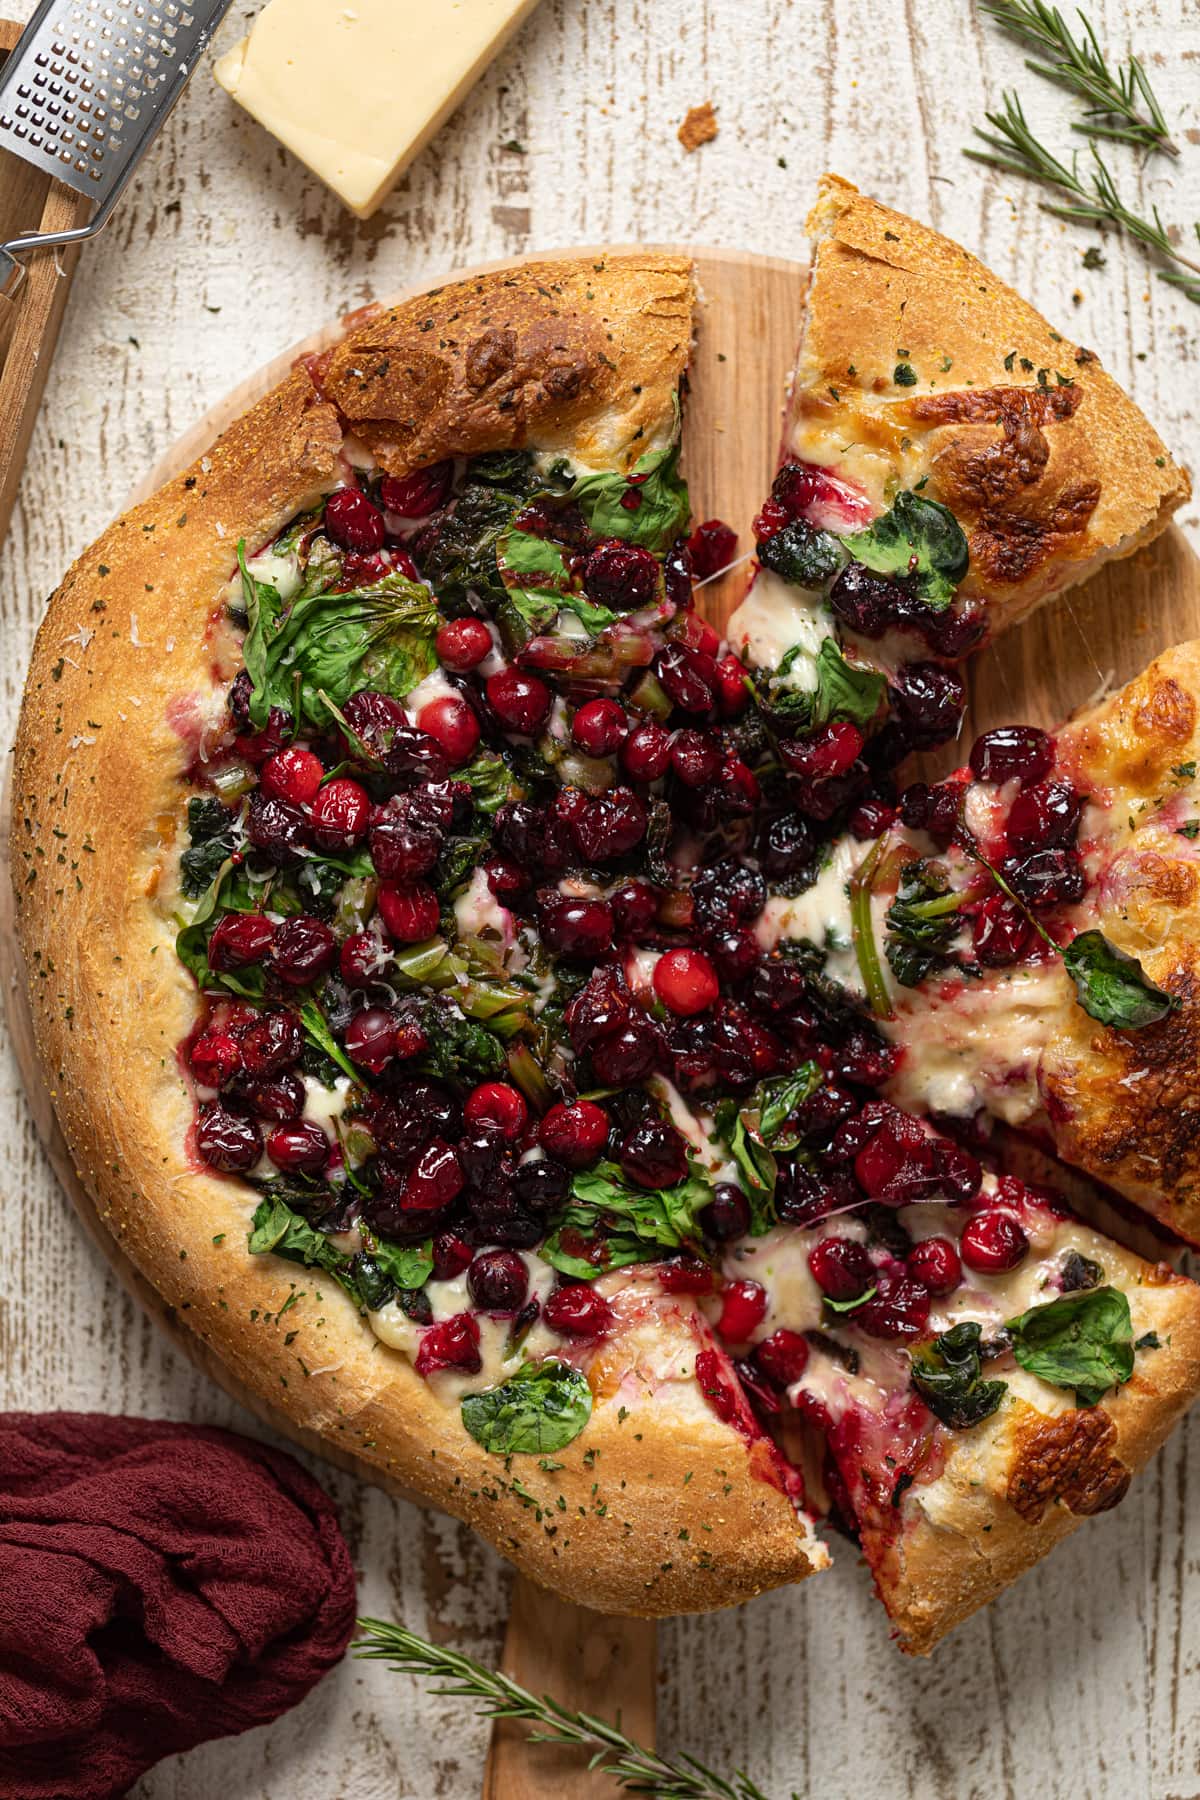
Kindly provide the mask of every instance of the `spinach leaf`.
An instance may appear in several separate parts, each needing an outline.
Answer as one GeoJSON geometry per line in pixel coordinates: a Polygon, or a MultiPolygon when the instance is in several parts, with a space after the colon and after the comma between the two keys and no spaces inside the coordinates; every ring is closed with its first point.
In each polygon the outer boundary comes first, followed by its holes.
{"type": "Polygon", "coordinates": [[[677,439],[662,450],[646,452],[633,467],[633,480],[613,472],[593,472],[577,479],[566,497],[578,506],[591,530],[600,537],[618,537],[661,555],[687,527],[690,511],[688,488],[677,472],[680,445],[677,439]],[[626,497],[637,495],[637,506],[626,506],[626,497]]]}
{"type": "Polygon", "coordinates": [[[247,1248],[251,1254],[272,1253],[308,1266],[319,1267],[341,1278],[348,1267],[349,1260],[328,1237],[318,1231],[282,1199],[267,1193],[260,1201],[254,1212],[247,1248]]]}
{"type": "Polygon", "coordinates": [[[1126,1295],[1110,1285],[1065,1295],[1051,1302],[1034,1307],[1007,1324],[1014,1355],[1022,1368],[1055,1386],[1073,1389],[1079,1406],[1094,1406],[1109,1388],[1124,1384],[1132,1375],[1134,1358],[1130,1309],[1126,1295]]]}
{"type": "Polygon", "coordinates": [[[758,1112],[758,1133],[764,1143],[773,1150],[788,1151],[797,1147],[799,1139],[795,1132],[784,1132],[786,1121],[821,1085],[824,1077],[820,1068],[815,1062],[807,1062],[791,1073],[766,1079],[758,1084],[746,1110],[758,1112]]]}
{"type": "Polygon", "coordinates": [[[505,1056],[501,1041],[484,1026],[462,1015],[457,1009],[435,1003],[427,1011],[424,1023],[428,1044],[420,1059],[421,1070],[451,1083],[473,1085],[500,1075],[505,1067],[505,1056]]]}
{"type": "Polygon", "coordinates": [[[618,1166],[605,1160],[573,1177],[572,1198],[555,1231],[539,1251],[542,1257],[561,1271],[586,1280],[613,1268],[659,1259],[664,1249],[677,1249],[693,1243],[700,1235],[698,1217],[713,1197],[709,1183],[693,1171],[685,1181],[669,1189],[647,1190],[629,1186],[618,1166]]]}
{"type": "Polygon", "coordinates": [[[455,771],[455,779],[466,781],[472,790],[472,802],[477,811],[491,817],[511,796],[514,784],[513,775],[503,757],[493,751],[482,751],[464,768],[455,771]]]}
{"type": "Polygon", "coordinates": [[[913,1353],[912,1381],[925,1403],[941,1422],[955,1429],[967,1429],[994,1414],[1008,1389],[1004,1380],[983,1380],[980,1350],[981,1326],[977,1321],[966,1320],[953,1327],[913,1353]]]}
{"type": "Polygon", "coordinates": [[[315,999],[310,998],[303,1001],[298,1009],[298,1017],[306,1037],[316,1050],[336,1064],[343,1074],[347,1075],[356,1087],[360,1085],[360,1074],[337,1042],[320,1006],[315,999]]]}
{"type": "Polygon", "coordinates": [[[946,866],[932,857],[908,864],[902,872],[897,894],[886,914],[885,955],[896,978],[903,986],[914,987],[950,959],[952,946],[960,928],[958,913],[967,896],[951,887],[946,866]]]}
{"type": "Polygon", "coordinates": [[[559,1272],[577,1280],[590,1281],[609,1271],[661,1260],[661,1248],[632,1231],[610,1228],[590,1206],[570,1202],[559,1217],[555,1230],[539,1248],[538,1255],[559,1272]]]}
{"type": "Polygon", "coordinates": [[[243,662],[254,686],[249,709],[251,723],[260,728],[266,724],[271,702],[267,696],[268,682],[268,643],[277,631],[283,603],[279,592],[272,584],[259,581],[250,574],[247,565],[244,539],[237,544],[237,558],[242,580],[243,602],[249,623],[243,646],[243,662]]]}
{"type": "Polygon", "coordinates": [[[399,1245],[383,1239],[374,1242],[370,1252],[378,1264],[398,1289],[414,1290],[423,1286],[433,1272],[432,1239],[427,1239],[418,1244],[399,1245]]]}
{"type": "Polygon", "coordinates": [[[588,1381],[581,1372],[551,1357],[539,1364],[528,1363],[500,1387],[462,1398],[461,1419],[470,1436],[491,1454],[552,1454],[572,1442],[585,1429],[592,1412],[592,1397],[588,1381]]]}
{"type": "Polygon", "coordinates": [[[785,1130],[787,1118],[819,1087],[823,1078],[820,1068],[810,1061],[788,1075],[769,1078],[759,1083],[747,1101],[740,1105],[729,1097],[718,1104],[714,1116],[714,1133],[725,1145],[740,1174],[751,1209],[751,1235],[761,1235],[775,1223],[773,1203],[778,1171],[775,1154],[795,1150],[800,1140],[796,1134],[785,1130]]]}
{"type": "Polygon", "coordinates": [[[822,643],[816,659],[817,685],[811,700],[811,725],[815,730],[835,720],[846,720],[865,728],[875,720],[886,693],[886,677],[870,669],[857,667],[846,660],[836,639],[828,636],[822,643]]]}
{"type": "Polygon", "coordinates": [[[578,590],[561,547],[552,540],[511,526],[502,533],[497,543],[497,563],[508,592],[508,600],[532,632],[542,632],[550,626],[564,607],[575,613],[593,634],[616,622],[620,614],[594,602],[578,590]]]}
{"type": "Polygon", "coordinates": [[[967,538],[950,510],[938,502],[905,489],[896,495],[890,510],[861,531],[841,538],[845,547],[855,559],[874,572],[905,579],[912,590],[932,608],[939,611],[949,606],[970,565],[967,538]]]}
{"type": "Polygon", "coordinates": [[[845,559],[841,545],[834,535],[797,518],[757,546],[758,559],[762,566],[777,574],[789,584],[812,590],[820,589],[839,571],[845,559]]]}
{"type": "Polygon", "coordinates": [[[1180,1006],[1179,997],[1166,993],[1149,980],[1137,959],[1120,950],[1096,928],[1082,933],[1062,949],[1064,963],[1074,982],[1080,1004],[1089,1015],[1114,1029],[1133,1030],[1159,1022],[1180,1006]]]}
{"type": "Polygon", "coordinates": [[[231,856],[235,845],[234,819],[228,809],[213,796],[195,796],[188,800],[187,817],[190,847],[182,853],[180,860],[181,890],[187,898],[197,898],[209,888],[226,859],[231,856]]]}

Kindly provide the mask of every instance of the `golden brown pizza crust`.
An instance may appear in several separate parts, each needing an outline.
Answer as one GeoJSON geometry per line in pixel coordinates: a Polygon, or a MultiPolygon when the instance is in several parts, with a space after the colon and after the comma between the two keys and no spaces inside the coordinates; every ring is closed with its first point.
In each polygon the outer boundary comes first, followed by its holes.
{"type": "Polygon", "coordinates": [[[985,597],[993,636],[1055,592],[1088,576],[1104,561],[1130,553],[1162,529],[1191,487],[1141,413],[1088,351],[1073,345],[969,253],[935,232],[879,204],[836,176],[826,176],[807,227],[817,240],[806,327],[791,403],[791,428],[826,438],[836,464],[863,481],[882,505],[885,471],[902,487],[927,477],[926,493],[950,507],[969,536],[972,565],[961,592],[985,597]],[[853,447],[849,455],[835,453],[839,442],[853,447]]]}

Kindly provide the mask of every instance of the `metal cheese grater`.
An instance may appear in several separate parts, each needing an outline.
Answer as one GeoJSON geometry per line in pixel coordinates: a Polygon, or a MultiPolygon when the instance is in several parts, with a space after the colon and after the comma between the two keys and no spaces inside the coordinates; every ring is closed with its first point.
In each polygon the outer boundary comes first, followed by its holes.
{"type": "Polygon", "coordinates": [[[12,297],[24,276],[22,258],[31,251],[90,238],[104,227],[132,175],[169,113],[232,0],[42,0],[0,73],[0,145],[82,194],[95,198],[96,210],[84,225],[53,233],[28,232],[0,244],[0,295],[12,297]]]}

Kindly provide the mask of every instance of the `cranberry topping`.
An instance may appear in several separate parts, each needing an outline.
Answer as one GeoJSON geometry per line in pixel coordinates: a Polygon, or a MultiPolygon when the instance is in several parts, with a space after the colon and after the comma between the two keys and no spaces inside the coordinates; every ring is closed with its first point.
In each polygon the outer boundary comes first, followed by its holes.
{"type": "Polygon", "coordinates": [[[697,715],[708,713],[713,707],[717,682],[716,662],[711,655],[680,643],[671,643],[659,652],[654,660],[653,667],[659,683],[676,706],[686,713],[697,715]]]}
{"type": "Polygon", "coordinates": [[[549,715],[552,702],[552,691],[538,676],[510,666],[489,677],[486,684],[487,699],[502,726],[507,730],[519,735],[532,736],[541,729],[549,715]]]}
{"type": "Polygon", "coordinates": [[[374,1074],[380,1074],[396,1053],[397,1023],[395,1015],[383,1007],[367,1007],[352,1016],[343,1033],[343,1040],[346,1053],[355,1064],[374,1074]]]}
{"type": "Polygon", "coordinates": [[[943,1297],[954,1291],[962,1281],[962,1264],[957,1250],[948,1238],[931,1236],[916,1243],[907,1255],[906,1263],[909,1273],[935,1296],[943,1297]]]}
{"type": "Polygon", "coordinates": [[[635,879],[625,883],[608,896],[617,930],[621,935],[637,937],[642,935],[654,924],[658,910],[658,896],[654,888],[647,882],[635,879]]]}
{"type": "Polygon", "coordinates": [[[1015,852],[1041,850],[1064,846],[1074,840],[1082,807],[1082,797],[1067,783],[1059,781],[1040,781],[1019,791],[1011,806],[1006,827],[1009,846],[1015,852]]]}
{"type": "Polygon", "coordinates": [[[581,1283],[560,1287],[546,1299],[542,1315],[546,1324],[560,1334],[573,1337],[599,1338],[611,1331],[615,1322],[612,1308],[604,1298],[588,1285],[581,1283]]]}
{"type": "Polygon", "coordinates": [[[369,554],[382,548],[385,538],[384,518],[376,506],[358,488],[342,487],[331,494],[326,502],[324,521],[325,532],[336,544],[350,551],[369,554]]]}
{"type": "Polygon", "coordinates": [[[649,1020],[642,1022],[632,1019],[628,1023],[602,1038],[591,1051],[594,1072],[601,1085],[621,1087],[641,1081],[654,1071],[660,1060],[660,1038],[649,1020]]]}
{"type": "Polygon", "coordinates": [[[523,1096],[515,1087],[503,1082],[487,1082],[476,1087],[468,1097],[463,1108],[464,1117],[469,1124],[493,1124],[506,1141],[513,1142],[523,1135],[528,1119],[528,1108],[523,1096]]]}
{"type": "Polygon", "coordinates": [[[439,1280],[452,1280],[469,1267],[475,1253],[471,1245],[462,1237],[450,1232],[435,1235],[432,1242],[433,1278],[439,1280]]]}
{"type": "Polygon", "coordinates": [[[655,994],[671,1012],[680,1017],[689,1017],[709,1009],[719,997],[720,987],[716,971],[710,959],[700,951],[683,948],[667,952],[654,964],[653,983],[655,994]]]}
{"type": "Polygon", "coordinates": [[[728,652],[717,664],[718,689],[717,694],[720,713],[723,719],[730,720],[738,718],[747,708],[750,698],[747,688],[746,670],[737,656],[728,652]]]}
{"type": "Polygon", "coordinates": [[[861,841],[875,840],[891,827],[896,817],[896,807],[879,797],[870,796],[860,801],[850,814],[848,821],[850,832],[861,841]]]}
{"type": "Polygon", "coordinates": [[[662,726],[651,719],[633,727],[621,746],[620,759],[623,770],[632,781],[651,782],[660,779],[666,772],[670,762],[671,736],[662,726]]]}
{"type": "Polygon", "coordinates": [[[472,708],[460,696],[442,695],[423,706],[418,715],[418,726],[441,746],[453,768],[470,760],[478,746],[481,734],[479,722],[472,708]]]}
{"type": "Polygon", "coordinates": [[[306,914],[284,920],[276,932],[271,954],[271,965],[278,978],[289,985],[304,986],[327,973],[337,957],[337,944],[331,929],[321,921],[306,914]]]}
{"type": "Polygon", "coordinates": [[[634,611],[650,604],[657,598],[659,579],[658,563],[648,550],[618,539],[603,542],[590,552],[584,566],[584,585],[590,600],[620,612],[634,611]]]}
{"type": "Polygon", "coordinates": [[[406,519],[424,518],[442,505],[449,491],[453,475],[453,461],[444,460],[413,471],[402,477],[386,476],[381,484],[381,497],[384,507],[390,512],[406,519]]]}
{"type": "Polygon", "coordinates": [[[346,777],[336,777],[319,790],[312,802],[309,816],[311,837],[318,848],[334,854],[350,848],[360,839],[366,828],[370,807],[369,795],[360,784],[346,777]]]}
{"type": "Polygon", "coordinates": [[[306,819],[299,809],[283,801],[270,798],[260,790],[251,796],[246,819],[246,831],[249,841],[265,860],[282,867],[297,861],[304,842],[306,819]]]}
{"type": "Polygon", "coordinates": [[[398,883],[384,882],[378,890],[377,905],[385,929],[394,940],[404,944],[421,943],[436,932],[440,918],[440,908],[437,896],[433,889],[421,882],[398,883]]]}
{"type": "Polygon", "coordinates": [[[434,1137],[422,1149],[405,1178],[403,1203],[406,1209],[425,1211],[439,1210],[448,1206],[462,1190],[465,1180],[456,1150],[442,1139],[434,1137]]]}
{"type": "Polygon", "coordinates": [[[878,1275],[875,1293],[854,1312],[854,1322],[870,1335],[890,1341],[901,1341],[927,1335],[931,1302],[930,1290],[908,1273],[889,1271],[878,1275]]]}
{"type": "Polygon", "coordinates": [[[801,1333],[782,1326],[755,1346],[751,1357],[756,1369],[775,1387],[782,1390],[791,1386],[803,1376],[810,1357],[809,1345],[801,1333]]]}
{"type": "Polygon", "coordinates": [[[262,789],[269,797],[286,802],[295,807],[302,807],[312,802],[317,794],[324,776],[324,768],[319,758],[313,752],[297,747],[291,747],[280,751],[268,759],[261,771],[260,779],[262,789]]]}
{"type": "Polygon", "coordinates": [[[590,863],[609,861],[626,854],[642,841],[646,831],[647,816],[644,804],[628,787],[615,787],[604,796],[581,807],[571,822],[573,835],[581,855],[590,863]]]}
{"type": "Polygon", "coordinates": [[[976,1273],[999,1274],[1016,1268],[1028,1253],[1029,1241],[1023,1229],[1011,1215],[1002,1211],[987,1211],[978,1214],[968,1222],[962,1234],[960,1249],[962,1261],[976,1273]]]}
{"type": "Polygon", "coordinates": [[[702,1391],[718,1418],[724,1423],[732,1424],[740,1422],[745,1404],[732,1373],[728,1373],[716,1351],[705,1350],[698,1354],[695,1361],[695,1374],[702,1391]]]}
{"type": "Polygon", "coordinates": [[[608,903],[600,900],[579,899],[549,891],[541,897],[541,927],[543,939],[552,951],[565,956],[589,959],[601,956],[612,946],[614,931],[613,913],[608,903]]]}
{"type": "Polygon", "coordinates": [[[229,913],[220,920],[211,935],[208,945],[208,959],[211,969],[220,972],[229,972],[263,962],[274,943],[276,927],[260,913],[229,913]]]}
{"type": "Polygon", "coordinates": [[[232,1111],[218,1102],[201,1107],[196,1132],[197,1149],[202,1159],[210,1168],[226,1173],[245,1172],[257,1164],[262,1152],[262,1139],[258,1127],[252,1120],[232,1111]]]}
{"type": "Polygon", "coordinates": [[[866,1291],[875,1279],[875,1268],[865,1247],[854,1240],[831,1235],[819,1241],[808,1254],[808,1266],[817,1284],[828,1298],[839,1301],[854,1299],[866,1291]]]}
{"type": "Polygon", "coordinates": [[[315,1175],[322,1171],[329,1157],[331,1146],[326,1134],[316,1122],[300,1119],[293,1122],[279,1123],[268,1135],[266,1141],[266,1153],[271,1162],[282,1171],[315,1175]]]}
{"type": "Polygon", "coordinates": [[[702,788],[715,778],[723,759],[720,744],[712,737],[695,729],[683,729],[674,734],[670,749],[670,765],[677,779],[687,787],[702,788]]]}
{"type": "Polygon", "coordinates": [[[1035,910],[1059,904],[1074,904],[1082,898],[1086,887],[1084,872],[1074,851],[1056,848],[1035,852],[1028,856],[1005,859],[1000,870],[1008,884],[1027,905],[1035,910]]]}
{"type": "Polygon", "coordinates": [[[344,941],[339,952],[339,968],[343,980],[352,988],[365,986],[376,980],[385,980],[393,966],[393,960],[381,939],[372,932],[360,932],[353,934],[344,941]]]}
{"type": "Polygon", "coordinates": [[[661,1265],[658,1272],[660,1284],[664,1291],[674,1294],[699,1295],[711,1293],[715,1286],[715,1276],[710,1266],[697,1257],[683,1255],[661,1265]]]}
{"type": "Polygon", "coordinates": [[[759,1283],[751,1279],[737,1279],[727,1283],[721,1290],[721,1309],[716,1329],[728,1343],[741,1344],[749,1340],[765,1316],[768,1300],[766,1289],[759,1283]]]}
{"type": "Polygon", "coordinates": [[[474,1257],[467,1274],[468,1290],[475,1305],[485,1312],[500,1316],[513,1315],[522,1307],[528,1291],[528,1272],[524,1259],[514,1250],[494,1249],[482,1251],[474,1257]]]}
{"type": "Polygon", "coordinates": [[[272,1011],[259,1016],[241,1037],[241,1049],[246,1072],[253,1077],[272,1075],[295,1065],[302,1055],[304,1045],[303,1032],[291,1013],[284,1011],[272,1011]]]}
{"type": "Polygon", "coordinates": [[[687,1172],[687,1144],[681,1133],[662,1119],[647,1118],[638,1123],[627,1133],[620,1146],[618,1158],[623,1174],[635,1185],[649,1190],[673,1187],[685,1179],[687,1172]]]}
{"type": "Polygon", "coordinates": [[[745,1194],[735,1184],[724,1182],[715,1185],[712,1200],[700,1215],[700,1224],[707,1237],[721,1243],[728,1242],[747,1234],[751,1223],[751,1209],[745,1194]]]}
{"type": "Polygon", "coordinates": [[[1050,772],[1054,759],[1053,740],[1043,731],[1033,726],[1006,726],[981,734],[974,742],[970,755],[970,767],[978,779],[992,783],[1002,783],[1014,778],[1026,785],[1039,781],[1050,772]]]}
{"type": "Polygon", "coordinates": [[[306,1087],[301,1077],[292,1072],[285,1072],[246,1083],[243,1096],[254,1114],[261,1119],[277,1123],[298,1119],[303,1112],[306,1099],[306,1087]]]}
{"type": "Polygon", "coordinates": [[[1024,912],[1004,895],[996,893],[985,899],[976,916],[973,927],[973,945],[975,956],[982,966],[992,968],[1008,966],[1020,960],[1029,948],[1033,935],[1033,927],[1024,912]]]}
{"type": "Polygon", "coordinates": [[[237,1040],[228,1033],[212,1032],[201,1036],[193,1042],[188,1053],[190,1068],[199,1085],[215,1089],[223,1088],[240,1073],[243,1065],[242,1053],[237,1040]]]}
{"type": "Polygon", "coordinates": [[[476,668],[493,650],[493,640],[486,624],[480,619],[468,617],[446,622],[439,628],[436,639],[436,653],[443,666],[453,671],[464,673],[476,668]]]}
{"type": "Polygon", "coordinates": [[[430,1327],[423,1333],[414,1364],[417,1373],[425,1377],[443,1370],[454,1369],[467,1373],[478,1373],[482,1367],[479,1326],[474,1317],[467,1313],[461,1313],[430,1327]]]}
{"type": "Polygon", "coordinates": [[[713,518],[698,525],[687,540],[695,578],[699,581],[711,578],[732,561],[737,545],[737,533],[727,524],[718,518],[713,518]]]}
{"type": "Polygon", "coordinates": [[[569,1104],[561,1103],[552,1106],[542,1119],[538,1129],[538,1141],[547,1154],[570,1169],[582,1169],[593,1163],[604,1149],[609,1133],[609,1116],[594,1102],[580,1100],[569,1104]]]}
{"type": "Polygon", "coordinates": [[[876,1133],[857,1154],[854,1165],[856,1177],[863,1189],[871,1198],[893,1205],[907,1204],[929,1196],[938,1186],[936,1145],[917,1120],[904,1113],[894,1112],[885,1119],[876,1133]]]}
{"type": "Polygon", "coordinates": [[[889,689],[889,698],[895,715],[902,726],[907,743],[914,749],[932,748],[952,738],[958,731],[965,705],[965,683],[957,672],[934,663],[910,663],[898,671],[889,689]]]}
{"type": "Polygon", "coordinates": [[[622,706],[613,699],[599,698],[583,704],[575,714],[571,729],[574,742],[587,755],[601,757],[611,754],[619,748],[628,731],[628,719],[622,706]]]}

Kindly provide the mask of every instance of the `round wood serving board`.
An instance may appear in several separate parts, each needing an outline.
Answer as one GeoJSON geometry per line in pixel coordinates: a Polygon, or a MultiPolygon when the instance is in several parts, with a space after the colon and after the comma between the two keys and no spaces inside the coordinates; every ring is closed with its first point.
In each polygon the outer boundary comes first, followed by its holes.
{"type": "MultiPolygon", "coordinates": [[[[740,553],[751,550],[750,521],[766,493],[774,468],[785,383],[795,346],[806,278],[804,265],[743,253],[669,246],[694,256],[702,301],[687,404],[684,464],[697,520],[717,514],[738,528],[740,553]]],[[[974,661],[964,739],[999,722],[1020,719],[1053,726],[1111,682],[1124,682],[1165,646],[1200,633],[1200,564],[1174,528],[1134,559],[1114,566],[1044,610],[974,661]]],[[[631,1734],[652,1742],[654,1726],[654,1623],[601,1618],[518,1581],[503,1665],[538,1691],[549,1688],[566,1704],[622,1716],[631,1734]]],[[[372,1484],[400,1492],[376,1470],[292,1422],[241,1388],[210,1347],[193,1336],[108,1234],[75,1171],[38,1064],[13,925],[8,881],[0,883],[0,971],[15,1054],[50,1163],[92,1238],[124,1284],[190,1359],[274,1430],[372,1484]]],[[[606,1777],[587,1774],[582,1760],[546,1748],[527,1751],[523,1739],[502,1727],[494,1738],[485,1789],[487,1800],[549,1800],[568,1791],[578,1800],[612,1794],[606,1777]]],[[[296,344],[236,387],[170,449],[126,503],[134,504],[197,459],[228,424],[285,375],[296,355],[324,348],[346,329],[340,320],[296,344]]],[[[700,597],[707,617],[722,627],[745,587],[744,564],[707,586],[700,597]]],[[[543,255],[453,272],[446,281],[543,259],[543,255]]],[[[9,808],[5,803],[0,832],[7,863],[9,808]]],[[[428,290],[427,284],[391,295],[386,305],[428,290]]]]}

